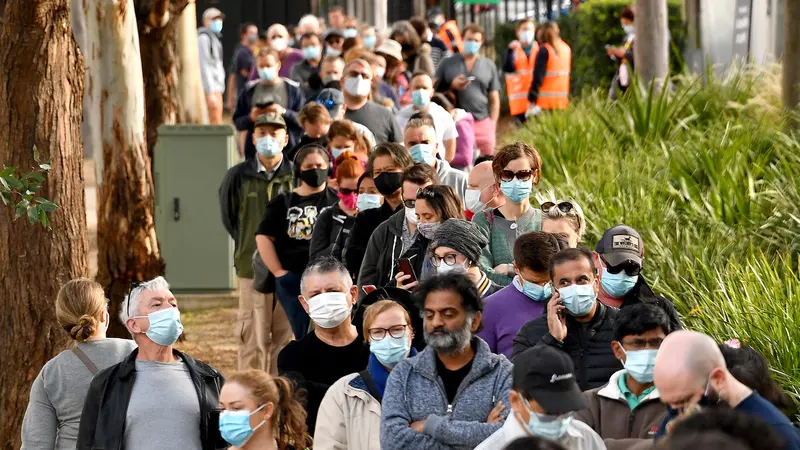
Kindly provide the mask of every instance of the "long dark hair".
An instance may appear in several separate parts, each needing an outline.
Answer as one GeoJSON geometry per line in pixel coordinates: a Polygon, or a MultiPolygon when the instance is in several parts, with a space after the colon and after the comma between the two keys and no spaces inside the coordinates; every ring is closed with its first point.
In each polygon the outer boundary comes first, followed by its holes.
{"type": "Polygon", "coordinates": [[[443,185],[431,185],[418,190],[417,195],[417,201],[423,200],[426,201],[430,208],[436,212],[442,222],[452,218],[465,220],[463,203],[452,187],[443,185]]]}

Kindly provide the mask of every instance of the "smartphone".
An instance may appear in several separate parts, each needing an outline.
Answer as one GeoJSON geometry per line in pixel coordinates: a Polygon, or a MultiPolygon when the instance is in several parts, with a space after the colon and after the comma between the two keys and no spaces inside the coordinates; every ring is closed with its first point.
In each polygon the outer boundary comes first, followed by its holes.
{"type": "Polygon", "coordinates": [[[408,258],[401,258],[398,262],[399,271],[402,272],[406,275],[411,275],[411,278],[404,283],[408,284],[418,280],[417,279],[410,261],[408,258]]]}
{"type": "Polygon", "coordinates": [[[475,80],[477,78],[474,76],[470,76],[465,79],[470,82],[475,80]]]}
{"type": "Polygon", "coordinates": [[[362,287],[362,289],[364,292],[364,293],[368,295],[377,290],[376,286],[374,285],[366,285],[362,287]]]}
{"type": "Polygon", "coordinates": [[[268,102],[255,104],[256,107],[260,109],[264,109],[274,104],[276,102],[272,101],[270,101],[268,102]]]}

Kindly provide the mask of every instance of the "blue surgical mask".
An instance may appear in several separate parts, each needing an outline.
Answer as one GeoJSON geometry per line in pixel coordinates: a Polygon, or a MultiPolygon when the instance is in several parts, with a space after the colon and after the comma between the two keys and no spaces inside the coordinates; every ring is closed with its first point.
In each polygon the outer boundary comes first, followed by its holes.
{"type": "Polygon", "coordinates": [[[261,410],[267,405],[265,404],[251,412],[245,410],[233,411],[222,411],[219,418],[219,430],[223,439],[235,447],[240,448],[244,446],[253,435],[255,431],[266,423],[266,419],[261,421],[255,428],[251,428],[250,423],[250,417],[261,410]]]}
{"type": "Polygon", "coordinates": [[[273,68],[264,67],[262,68],[258,68],[258,74],[260,79],[266,81],[270,81],[274,80],[277,74],[277,71],[273,68]]]}
{"type": "Polygon", "coordinates": [[[420,89],[412,91],[412,102],[416,108],[422,109],[428,106],[430,102],[431,96],[428,90],[423,89],[420,89]]]}
{"type": "Polygon", "coordinates": [[[326,55],[335,56],[339,56],[341,55],[341,51],[334,48],[330,46],[326,46],[326,55]]]}
{"type": "Polygon", "coordinates": [[[510,181],[501,181],[500,186],[501,190],[508,200],[514,203],[521,203],[529,198],[532,192],[532,178],[527,181],[522,181],[516,178],[510,181]]]}
{"type": "Polygon", "coordinates": [[[308,47],[303,47],[302,52],[303,52],[303,56],[305,60],[315,60],[321,57],[321,48],[318,46],[310,46],[308,47]]]}
{"type": "Polygon", "coordinates": [[[572,421],[572,417],[562,417],[539,414],[532,411],[527,400],[523,398],[525,407],[528,411],[530,417],[527,426],[529,430],[533,435],[547,439],[557,441],[562,438],[567,431],[572,421]]]}
{"type": "Polygon", "coordinates": [[[183,326],[180,320],[180,311],[175,306],[153,312],[145,316],[134,316],[133,318],[149,318],[149,327],[145,334],[148,338],[157,344],[165,347],[173,345],[183,332],[183,326]]]}
{"type": "Polygon", "coordinates": [[[627,373],[640,383],[644,384],[653,382],[653,376],[655,360],[658,353],[658,349],[633,350],[627,353],[621,345],[619,346],[627,357],[623,365],[627,373]]]}
{"type": "Polygon", "coordinates": [[[594,291],[594,283],[582,285],[573,284],[559,289],[563,304],[570,315],[578,317],[584,316],[589,313],[594,305],[596,299],[596,295],[594,291]]]}
{"type": "Polygon", "coordinates": [[[257,152],[261,155],[265,157],[272,157],[276,155],[282,151],[282,147],[277,139],[270,136],[264,136],[256,139],[255,144],[257,152]]]}
{"type": "Polygon", "coordinates": [[[623,297],[631,291],[638,281],[638,275],[627,275],[623,270],[616,274],[609,273],[606,267],[602,269],[601,285],[604,291],[610,295],[617,298],[623,297]]]}
{"type": "Polygon", "coordinates": [[[392,368],[406,357],[410,349],[410,344],[407,334],[397,338],[390,336],[388,333],[383,339],[378,341],[373,340],[370,344],[370,351],[378,360],[383,365],[392,368]]]}
{"type": "Polygon", "coordinates": [[[432,166],[435,160],[434,147],[429,144],[417,144],[409,149],[411,156],[414,162],[424,162],[424,163],[432,166]]]}
{"type": "Polygon", "coordinates": [[[331,153],[333,157],[333,161],[339,158],[344,152],[350,150],[347,148],[337,148],[335,147],[331,149],[331,153]]]}
{"type": "Polygon", "coordinates": [[[464,40],[464,53],[467,55],[477,55],[481,47],[481,43],[479,41],[471,40],[464,40]]]}
{"type": "Polygon", "coordinates": [[[369,36],[366,36],[362,38],[363,43],[366,48],[370,49],[374,48],[375,45],[377,40],[377,37],[373,35],[369,36]]]}
{"type": "Polygon", "coordinates": [[[545,302],[550,298],[552,291],[551,285],[549,283],[543,286],[523,280],[520,276],[514,276],[513,283],[516,288],[530,299],[536,302],[545,302]]]}
{"type": "Polygon", "coordinates": [[[633,24],[629,24],[627,25],[622,25],[623,30],[625,31],[626,35],[634,35],[635,33],[635,27],[633,24]]]}
{"type": "Polygon", "coordinates": [[[210,23],[209,30],[217,34],[221,32],[223,27],[223,21],[219,19],[215,19],[217,20],[214,20],[210,23]]]}
{"type": "Polygon", "coordinates": [[[381,204],[381,196],[377,194],[372,194],[362,193],[364,194],[359,194],[357,202],[357,209],[360,211],[364,211],[366,210],[380,208],[381,204]]]}
{"type": "Polygon", "coordinates": [[[344,38],[354,38],[358,36],[358,32],[356,28],[348,28],[343,31],[344,38]]]}

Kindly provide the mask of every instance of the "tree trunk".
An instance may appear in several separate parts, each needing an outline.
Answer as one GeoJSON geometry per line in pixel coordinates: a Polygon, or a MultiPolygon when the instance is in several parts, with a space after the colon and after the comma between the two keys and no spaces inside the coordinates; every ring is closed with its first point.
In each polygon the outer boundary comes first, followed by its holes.
{"type": "Polygon", "coordinates": [[[668,75],[669,69],[668,46],[668,16],[666,0],[637,0],[635,7],[636,18],[635,23],[636,31],[634,49],[636,70],[647,87],[654,80],[663,81],[668,75]]]}
{"type": "MultiPolygon", "coordinates": [[[[92,111],[86,114],[99,118],[99,142],[94,143],[102,150],[102,183],[98,188],[98,268],[97,281],[103,285],[111,301],[111,316],[117,319],[122,298],[127,294],[132,281],[151,279],[163,273],[164,266],[159,254],[154,223],[154,187],[144,128],[144,88],[138,36],[132,0],[72,0],[77,7],[73,12],[73,23],[81,23],[76,28],[76,36],[88,66],[87,94],[83,107],[92,111]]],[[[119,320],[113,320],[109,333],[114,336],[128,336],[119,320]]]]}
{"type": "Polygon", "coordinates": [[[178,34],[178,51],[180,59],[180,77],[179,81],[180,101],[182,108],[183,123],[198,124],[208,124],[208,113],[205,96],[200,77],[200,69],[196,22],[196,4],[194,0],[190,0],[181,15],[178,34]]]}
{"type": "Polygon", "coordinates": [[[0,207],[0,289],[4,311],[0,318],[0,360],[4,363],[0,375],[0,449],[19,448],[21,423],[27,405],[30,386],[45,362],[67,345],[67,335],[60,329],[55,318],[54,301],[60,285],[73,278],[88,275],[88,248],[82,167],[83,157],[80,129],[83,88],[82,62],[71,32],[68,0],[9,0],[4,3],[3,25],[0,29],[0,66],[7,69],[0,71],[0,155],[0,166],[12,166],[25,171],[37,166],[33,148],[37,147],[42,163],[49,160],[52,168],[42,188],[42,196],[55,202],[59,207],[50,215],[52,230],[30,224],[24,217],[14,221],[14,209],[0,207]]]}
{"type": "MultiPolygon", "coordinates": [[[[785,0],[784,21],[784,32],[785,36],[783,64],[783,99],[784,105],[787,110],[796,110],[800,104],[800,25],[800,0],[785,0]]],[[[794,119],[793,124],[800,127],[800,121],[794,119]]]]}

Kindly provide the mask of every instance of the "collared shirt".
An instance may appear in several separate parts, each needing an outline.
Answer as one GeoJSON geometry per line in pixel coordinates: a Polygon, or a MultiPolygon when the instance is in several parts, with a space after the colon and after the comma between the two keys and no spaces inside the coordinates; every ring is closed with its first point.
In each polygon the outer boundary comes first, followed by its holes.
{"type": "Polygon", "coordinates": [[[633,392],[631,392],[626,383],[627,379],[627,373],[623,373],[618,379],[618,386],[621,393],[627,402],[631,410],[633,410],[655,389],[654,385],[644,390],[640,396],[636,396],[633,392]]]}
{"type": "MultiPolygon", "coordinates": [[[[584,423],[578,420],[572,419],[565,434],[557,441],[565,447],[571,450],[605,450],[606,446],[600,436],[584,423]]],[[[518,421],[515,413],[511,410],[502,428],[497,431],[475,448],[475,450],[490,450],[501,449],[516,439],[532,435],[529,429],[518,421]]]]}
{"type": "Polygon", "coordinates": [[[257,168],[257,172],[260,173],[264,172],[267,176],[267,179],[270,180],[275,176],[281,166],[283,162],[283,158],[282,156],[280,162],[271,170],[269,172],[261,162],[257,155],[256,156],[257,168]]]}

